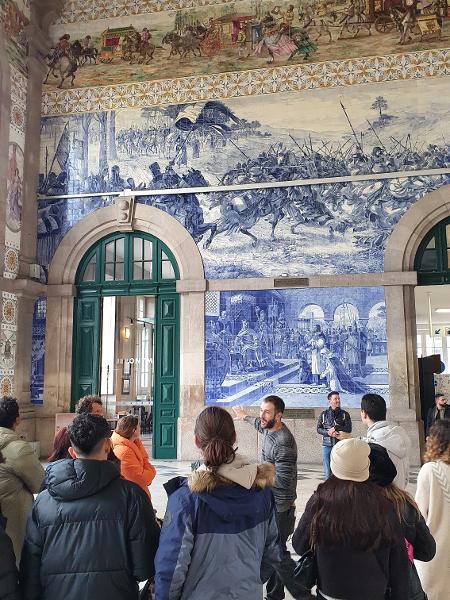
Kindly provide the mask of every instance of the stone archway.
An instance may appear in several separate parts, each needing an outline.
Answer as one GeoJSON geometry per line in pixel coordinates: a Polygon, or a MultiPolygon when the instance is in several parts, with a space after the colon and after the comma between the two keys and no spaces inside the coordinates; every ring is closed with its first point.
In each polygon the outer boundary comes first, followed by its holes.
{"type": "MultiPolygon", "coordinates": [[[[416,279],[405,285],[385,286],[386,314],[391,398],[391,412],[398,420],[407,419],[401,423],[409,429],[413,424],[407,422],[413,418],[420,421],[419,377],[416,344],[416,318],[414,289],[416,284],[416,279]]],[[[425,235],[432,227],[450,214],[450,185],[445,185],[417,200],[406,212],[394,228],[389,238],[385,251],[384,272],[397,273],[414,271],[414,260],[419,245],[425,235]]],[[[419,438],[423,444],[423,429],[419,425],[419,438]]]]}
{"type": "Polygon", "coordinates": [[[180,279],[177,283],[177,291],[180,295],[181,324],[180,337],[180,410],[178,455],[183,456],[183,420],[196,413],[203,406],[204,362],[204,294],[206,287],[202,257],[195,242],[188,232],[177,220],[161,210],[138,203],[131,197],[127,198],[131,207],[129,219],[123,220],[123,213],[119,207],[123,196],[115,205],[97,210],[76,224],[66,235],[57,249],[49,266],[48,298],[45,353],[44,409],[47,414],[69,411],[71,384],[74,282],[78,265],[87,250],[96,242],[111,233],[137,230],[152,234],[166,244],[174,255],[180,270],[180,279]]]}
{"type": "Polygon", "coordinates": [[[385,272],[414,271],[414,260],[419,244],[430,229],[442,220],[450,215],[450,185],[445,185],[417,200],[405,213],[395,227],[389,238],[385,251],[384,266],[385,272]]]}

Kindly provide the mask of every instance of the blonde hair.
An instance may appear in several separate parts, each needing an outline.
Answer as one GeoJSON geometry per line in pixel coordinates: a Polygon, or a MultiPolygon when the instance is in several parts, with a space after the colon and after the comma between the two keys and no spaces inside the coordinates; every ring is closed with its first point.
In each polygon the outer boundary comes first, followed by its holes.
{"type": "Polygon", "coordinates": [[[437,420],[430,430],[426,443],[426,451],[424,457],[424,461],[427,462],[435,461],[439,460],[449,465],[450,465],[450,419],[437,420]]]}
{"type": "Polygon", "coordinates": [[[410,504],[417,512],[420,517],[420,513],[421,514],[419,509],[413,498],[411,497],[409,493],[399,488],[394,484],[392,483],[388,485],[380,488],[381,491],[385,498],[391,502],[394,507],[397,517],[400,522],[404,521],[404,515],[403,508],[406,503],[410,504]]]}

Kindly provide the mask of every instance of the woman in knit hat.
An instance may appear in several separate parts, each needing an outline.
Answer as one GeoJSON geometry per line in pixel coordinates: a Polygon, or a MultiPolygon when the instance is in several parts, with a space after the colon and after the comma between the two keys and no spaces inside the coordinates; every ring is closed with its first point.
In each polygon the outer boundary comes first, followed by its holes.
{"type": "Polygon", "coordinates": [[[292,539],[294,549],[301,555],[311,548],[315,551],[318,573],[317,598],[323,600],[384,600],[389,589],[390,600],[408,600],[408,560],[403,534],[393,507],[383,496],[377,485],[369,481],[370,447],[365,441],[355,438],[341,441],[332,450],[330,464],[332,476],[320,485],[308,502],[292,539]]]}
{"type": "Polygon", "coordinates": [[[396,515],[402,528],[409,559],[409,600],[427,600],[414,564],[414,559],[424,562],[430,562],[436,554],[436,543],[417,505],[411,496],[404,490],[396,486],[393,482],[397,474],[396,468],[385,448],[375,443],[370,443],[370,481],[377,484],[385,498],[391,502],[395,510],[396,515]]]}

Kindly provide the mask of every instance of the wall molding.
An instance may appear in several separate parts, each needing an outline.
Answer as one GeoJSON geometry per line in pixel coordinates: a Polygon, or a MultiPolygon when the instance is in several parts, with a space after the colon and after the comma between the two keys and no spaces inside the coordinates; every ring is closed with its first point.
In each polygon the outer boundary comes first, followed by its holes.
{"type": "Polygon", "coordinates": [[[249,96],[385,82],[399,80],[411,80],[429,77],[450,76],[450,49],[433,49],[425,51],[359,58],[345,60],[257,69],[246,71],[194,76],[181,78],[106,86],[43,91],[42,116],[68,115],[89,112],[138,108],[204,101],[208,99],[224,99],[243,96],[249,96]]]}

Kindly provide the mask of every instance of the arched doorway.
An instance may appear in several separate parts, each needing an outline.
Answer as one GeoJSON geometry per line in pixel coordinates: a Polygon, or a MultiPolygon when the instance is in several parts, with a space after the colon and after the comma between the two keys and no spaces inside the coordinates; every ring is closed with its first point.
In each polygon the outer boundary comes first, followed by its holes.
{"type": "Polygon", "coordinates": [[[72,409],[80,397],[89,394],[100,394],[106,401],[106,408],[114,402],[114,412],[125,412],[131,407],[146,416],[153,415],[153,457],[158,458],[177,458],[177,423],[179,408],[179,301],[175,283],[179,278],[179,269],[173,254],[166,245],[153,235],[139,231],[110,234],[93,245],[85,254],[78,267],[75,282],[72,377],[72,409]]]}
{"type": "Polygon", "coordinates": [[[92,248],[106,236],[134,232],[143,232],[151,235],[161,241],[170,249],[179,269],[179,279],[175,282],[179,300],[180,323],[179,412],[177,435],[177,458],[188,457],[192,444],[192,419],[204,405],[204,330],[203,326],[204,294],[206,285],[202,258],[197,245],[185,228],[173,217],[161,210],[134,201],[132,195],[125,198],[130,208],[128,220],[122,221],[124,200],[121,196],[114,205],[101,208],[88,215],[69,230],[57,248],[49,266],[47,293],[47,316],[45,338],[45,359],[44,392],[42,411],[43,416],[40,422],[42,445],[50,454],[54,431],[54,414],[69,412],[72,400],[73,326],[74,308],[76,293],[76,277],[82,260],[92,248]]]}

